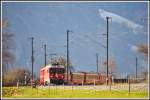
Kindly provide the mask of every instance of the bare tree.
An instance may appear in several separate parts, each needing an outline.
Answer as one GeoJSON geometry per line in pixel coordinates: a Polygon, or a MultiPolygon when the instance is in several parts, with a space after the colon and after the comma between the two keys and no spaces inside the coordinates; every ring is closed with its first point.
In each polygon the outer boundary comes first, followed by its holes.
{"type": "Polygon", "coordinates": [[[145,57],[147,61],[148,57],[148,45],[143,43],[141,44],[140,44],[136,47],[138,47],[138,52],[143,54],[145,57]]]}
{"type": "Polygon", "coordinates": [[[3,78],[3,84],[4,86],[8,85],[12,85],[16,84],[16,83],[19,79],[19,82],[24,83],[25,79],[25,73],[27,77],[26,76],[27,81],[29,81],[31,77],[30,76],[31,72],[29,70],[22,68],[13,68],[15,69],[10,69],[12,70],[7,71],[3,78]]]}
{"type": "MultiPolygon", "coordinates": [[[[146,43],[142,43],[137,46],[138,48],[138,52],[144,55],[146,62],[148,62],[148,45],[146,43]]],[[[147,70],[148,67],[145,68],[147,69],[143,69],[145,70],[141,73],[144,75],[144,79],[147,80],[148,80],[148,68],[147,70]]]]}
{"type": "Polygon", "coordinates": [[[1,71],[6,72],[8,70],[8,66],[13,64],[13,63],[15,59],[15,57],[13,53],[12,52],[12,51],[14,45],[14,41],[13,40],[14,34],[9,31],[9,27],[8,20],[4,19],[2,22],[2,61],[3,63],[2,64],[3,70],[1,71]]]}

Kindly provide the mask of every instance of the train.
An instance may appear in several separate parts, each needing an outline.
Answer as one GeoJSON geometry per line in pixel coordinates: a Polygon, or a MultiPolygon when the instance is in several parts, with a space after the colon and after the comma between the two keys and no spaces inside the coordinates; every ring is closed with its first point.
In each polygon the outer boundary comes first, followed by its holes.
{"type": "MultiPolygon", "coordinates": [[[[50,64],[46,66],[42,68],[41,67],[40,74],[40,85],[47,85],[52,83],[55,84],[69,84],[80,85],[85,84],[83,85],[98,84],[104,84],[106,83],[106,79],[107,79],[105,74],[92,73],[88,72],[70,72],[68,75],[68,80],[67,77],[67,73],[65,71],[65,67],[61,65],[57,64],[50,64]]],[[[112,77],[110,74],[108,80],[112,82],[112,77]]]]}
{"type": "Polygon", "coordinates": [[[57,84],[61,84],[64,83],[65,73],[65,67],[57,64],[50,64],[44,67],[40,70],[40,85],[47,85],[51,83],[57,84]]]}

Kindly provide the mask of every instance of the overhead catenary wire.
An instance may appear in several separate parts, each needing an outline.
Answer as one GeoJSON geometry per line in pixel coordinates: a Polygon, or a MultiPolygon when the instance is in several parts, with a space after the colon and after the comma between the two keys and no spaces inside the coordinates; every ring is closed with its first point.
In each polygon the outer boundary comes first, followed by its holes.
{"type": "MultiPolygon", "coordinates": [[[[89,35],[84,35],[84,34],[75,35],[74,37],[76,38],[73,38],[72,42],[70,44],[72,44],[71,46],[73,47],[72,45],[80,46],[81,48],[83,47],[83,44],[85,46],[85,45],[91,45],[89,46],[90,48],[93,47],[96,51],[95,52],[98,52],[100,50],[104,49],[105,48],[99,45],[99,42],[97,40],[95,40],[96,42],[93,41],[92,40],[94,40],[94,39],[89,39],[93,37],[90,37],[89,35]],[[84,39],[86,37],[87,39],[84,39]],[[87,43],[87,42],[90,42],[90,43],[87,43]],[[75,39],[77,39],[76,41],[75,39]],[[82,40],[82,42],[80,40],[82,40]],[[93,46],[92,44],[94,44],[93,46]],[[89,44],[92,43],[92,44],[89,44]],[[81,35],[79,36],[79,35],[81,35]],[[89,40],[87,41],[87,40],[89,40]],[[94,45],[96,45],[94,46],[94,45]],[[79,42],[80,41],[80,42],[79,42]],[[90,42],[91,41],[91,42],[90,42]],[[77,42],[78,42],[78,43],[77,42]],[[72,43],[73,43],[73,44],[72,43]],[[99,49],[98,49],[99,48],[99,49]]],[[[110,52],[110,54],[113,54],[110,52]]]]}
{"type": "MultiPolygon", "coordinates": [[[[81,38],[80,39],[85,41],[85,44],[87,44],[87,41],[86,43],[85,39],[82,38],[87,38],[89,40],[93,43],[99,45],[104,48],[106,48],[103,44],[92,38],[91,37],[91,36],[84,34],[80,33],[79,35],[81,36],[75,36],[77,37],[73,39],[79,38],[77,39],[81,38]]],[[[72,39],[72,41],[73,41],[73,40],[72,39]]],[[[80,41],[80,43],[81,43],[81,42],[80,41]]]]}

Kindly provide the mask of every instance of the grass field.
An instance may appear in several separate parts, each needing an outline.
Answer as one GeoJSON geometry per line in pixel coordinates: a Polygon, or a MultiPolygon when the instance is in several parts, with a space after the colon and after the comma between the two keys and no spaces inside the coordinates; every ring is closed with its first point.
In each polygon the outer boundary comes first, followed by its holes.
{"type": "Polygon", "coordinates": [[[4,98],[148,98],[148,92],[146,90],[138,91],[131,91],[129,95],[129,93],[127,89],[125,90],[116,90],[112,89],[110,92],[109,88],[107,89],[98,89],[98,87],[93,88],[93,86],[84,86],[86,87],[78,86],[51,86],[49,87],[43,87],[33,88],[33,89],[30,87],[18,87],[20,88],[14,87],[3,87],[3,91],[2,96],[4,98]]]}

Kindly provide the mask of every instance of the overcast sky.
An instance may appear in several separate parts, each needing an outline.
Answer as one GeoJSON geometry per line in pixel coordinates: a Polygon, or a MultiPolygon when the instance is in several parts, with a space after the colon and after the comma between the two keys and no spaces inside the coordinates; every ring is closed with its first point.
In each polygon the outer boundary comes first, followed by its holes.
{"type": "MultiPolygon", "coordinates": [[[[9,2],[9,3],[4,2],[2,12],[3,10],[3,18],[7,18],[10,24],[9,28],[11,32],[15,34],[15,48],[14,52],[16,56],[16,61],[15,66],[20,67],[25,67],[31,70],[31,46],[29,37],[33,36],[35,38],[34,42],[35,60],[34,72],[38,75],[40,69],[44,64],[44,57],[43,44],[47,44],[47,54],[54,53],[66,57],[66,33],[67,29],[74,31],[70,33],[69,36],[70,42],[69,40],[70,59],[76,71],[96,71],[96,59],[95,54],[98,53],[99,55],[99,61],[100,63],[106,59],[106,48],[102,47],[106,45],[106,39],[102,34],[106,34],[106,21],[105,17],[109,16],[113,18],[109,22],[109,57],[113,57],[117,64],[117,69],[118,73],[135,73],[135,57],[139,57],[139,71],[147,67],[147,63],[143,60],[143,56],[136,52],[136,45],[148,42],[147,21],[148,11],[147,7],[148,7],[147,3],[141,3],[143,2],[135,3],[119,3],[115,2],[107,3],[102,2],[90,3],[83,2],[69,3],[68,2],[56,3],[49,2],[45,3],[13,3],[9,2]]],[[[47,56],[48,60],[50,60],[50,56],[47,56]]]]}

